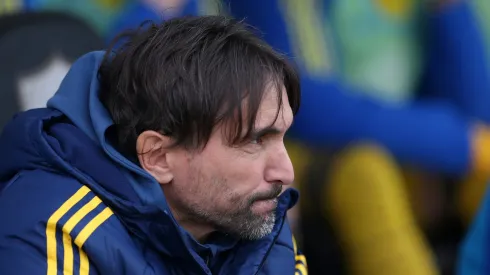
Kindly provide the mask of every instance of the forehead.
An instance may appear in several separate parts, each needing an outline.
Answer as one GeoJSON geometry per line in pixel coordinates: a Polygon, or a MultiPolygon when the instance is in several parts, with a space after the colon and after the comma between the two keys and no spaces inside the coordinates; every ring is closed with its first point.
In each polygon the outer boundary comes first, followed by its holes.
{"type": "Polygon", "coordinates": [[[288,97],[284,85],[273,85],[269,85],[268,84],[262,100],[257,114],[257,118],[255,122],[255,128],[261,128],[273,125],[277,129],[285,131],[291,124],[293,120],[293,113],[291,108],[289,104],[288,97]],[[279,105],[279,97],[281,96],[282,103],[279,105]]]}

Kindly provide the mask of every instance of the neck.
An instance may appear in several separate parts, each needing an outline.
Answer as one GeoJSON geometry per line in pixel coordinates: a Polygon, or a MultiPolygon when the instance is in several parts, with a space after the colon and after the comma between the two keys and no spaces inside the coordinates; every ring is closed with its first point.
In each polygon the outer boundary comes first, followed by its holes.
{"type": "Polygon", "coordinates": [[[175,207],[168,201],[169,206],[172,213],[174,217],[178,224],[188,232],[194,239],[200,243],[205,243],[210,235],[216,230],[213,227],[207,224],[197,222],[197,221],[188,215],[187,215],[182,211],[180,211],[175,207]]]}
{"type": "Polygon", "coordinates": [[[198,220],[195,216],[187,214],[187,211],[182,210],[182,207],[178,207],[179,203],[173,200],[173,197],[168,189],[166,191],[163,185],[162,190],[166,198],[167,203],[173,216],[179,225],[183,228],[197,241],[201,244],[207,242],[208,238],[216,229],[208,223],[203,222],[198,220]]]}
{"type": "Polygon", "coordinates": [[[206,228],[205,226],[196,224],[190,221],[191,220],[180,219],[180,220],[176,218],[176,219],[180,226],[181,226],[197,241],[202,244],[206,242],[207,241],[209,236],[214,232],[214,230],[208,227],[206,228]]]}

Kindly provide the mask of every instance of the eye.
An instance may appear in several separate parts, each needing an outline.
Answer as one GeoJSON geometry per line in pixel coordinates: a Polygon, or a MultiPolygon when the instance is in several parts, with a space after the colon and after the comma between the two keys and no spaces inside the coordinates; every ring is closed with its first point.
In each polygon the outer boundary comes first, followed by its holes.
{"type": "Polygon", "coordinates": [[[264,140],[263,141],[264,137],[262,136],[257,136],[259,137],[251,138],[253,139],[249,142],[252,144],[258,145],[262,144],[264,140]]]}

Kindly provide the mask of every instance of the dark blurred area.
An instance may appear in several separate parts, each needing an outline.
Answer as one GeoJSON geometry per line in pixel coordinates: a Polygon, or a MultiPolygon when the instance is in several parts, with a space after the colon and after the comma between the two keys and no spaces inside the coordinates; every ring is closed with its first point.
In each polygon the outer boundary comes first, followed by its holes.
{"type": "Polygon", "coordinates": [[[296,186],[301,192],[301,204],[290,212],[290,220],[299,246],[308,258],[309,274],[415,274],[486,274],[490,249],[486,231],[490,232],[485,193],[490,170],[490,1],[486,0],[234,0],[49,0],[0,0],[0,129],[18,111],[41,107],[54,94],[73,61],[87,52],[106,48],[117,34],[124,30],[137,28],[146,20],[160,21],[178,16],[226,13],[241,19],[256,27],[268,42],[295,62],[302,76],[303,104],[286,143],[296,171],[296,186]]]}

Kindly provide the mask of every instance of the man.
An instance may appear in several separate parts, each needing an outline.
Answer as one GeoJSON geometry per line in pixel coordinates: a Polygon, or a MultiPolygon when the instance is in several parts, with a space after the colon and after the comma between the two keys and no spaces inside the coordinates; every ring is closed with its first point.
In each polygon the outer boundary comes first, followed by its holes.
{"type": "Polygon", "coordinates": [[[283,137],[299,107],[300,94],[298,76],[282,57],[239,22],[220,16],[176,18],[159,25],[152,25],[132,35],[123,46],[114,51],[89,53],[75,63],[47,107],[22,113],[6,126],[0,140],[0,187],[0,271],[2,275],[21,274],[131,274],[306,274],[304,255],[298,255],[285,214],[297,201],[297,192],[291,189],[280,191],[294,180],[293,168],[283,143],[283,137]]]}

